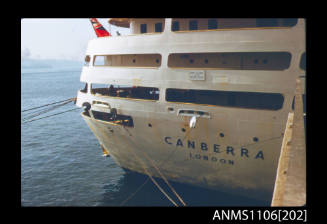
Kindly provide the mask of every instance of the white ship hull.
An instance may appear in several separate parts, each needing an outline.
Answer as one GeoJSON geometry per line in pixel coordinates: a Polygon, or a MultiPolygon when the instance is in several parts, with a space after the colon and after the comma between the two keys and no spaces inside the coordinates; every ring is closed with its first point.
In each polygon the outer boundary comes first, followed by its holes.
{"type": "MultiPolygon", "coordinates": [[[[90,41],[86,52],[88,65],[83,67],[80,81],[88,84],[84,90],[78,92],[76,105],[82,107],[87,102],[91,108],[89,116],[83,111],[82,116],[102,146],[121,167],[141,173],[160,177],[155,166],[167,179],[217,190],[240,194],[250,197],[263,199],[272,197],[283,134],[288,114],[292,109],[292,101],[294,97],[296,77],[305,76],[305,70],[300,66],[305,50],[305,38],[304,19],[299,19],[296,25],[290,27],[223,29],[204,31],[172,31],[172,19],[165,19],[164,31],[160,33],[138,35],[145,20],[132,20],[134,35],[118,37],[99,38],[90,41]],[[158,89],[148,92],[157,99],[136,98],[137,96],[112,96],[107,92],[111,89],[95,88],[91,84],[116,85],[133,86],[144,90],[154,88],[158,89]],[[220,92],[220,96],[211,98],[221,102],[217,104],[210,102],[202,95],[202,101],[195,98],[201,98],[201,93],[190,101],[177,99],[170,100],[169,90],[173,89],[197,92],[203,91],[220,92]],[[120,125],[113,122],[93,118],[92,110],[104,112],[116,108],[118,115],[129,116],[132,120],[133,126],[120,125]],[[268,98],[246,98],[251,95],[281,96],[277,107],[271,106],[268,98]],[[224,94],[239,94],[239,98],[230,104],[224,94]],[[198,112],[204,113],[197,117],[195,128],[189,127],[192,116],[198,112]],[[103,64],[97,65],[96,59],[104,57],[103,64]],[[258,108],[256,104],[258,100],[261,104],[258,108]]],[[[225,22],[227,27],[235,24],[235,20],[225,22]]],[[[148,25],[154,25],[159,19],[149,20],[148,25]]],[[[185,26],[187,22],[180,20],[180,26],[185,26]]],[[[250,19],[246,23],[252,24],[256,20],[250,19]]]]}
{"type": "Polygon", "coordinates": [[[158,113],[144,117],[144,113],[132,111],[134,122],[134,128],[127,127],[91,118],[82,114],[85,121],[98,139],[100,144],[106,149],[117,164],[124,168],[144,174],[148,171],[152,176],[160,177],[153,164],[158,167],[166,178],[177,182],[186,183],[217,190],[240,194],[250,197],[262,199],[271,198],[276,174],[284,127],[284,122],[273,123],[261,122],[257,120],[239,120],[225,114],[215,114],[212,119],[202,118],[198,119],[196,128],[189,129],[189,117],[175,117],[169,118],[165,115],[158,113]],[[253,142],[253,136],[259,137],[259,142],[253,142]],[[219,129],[224,131],[224,138],[219,135],[219,129]]]}

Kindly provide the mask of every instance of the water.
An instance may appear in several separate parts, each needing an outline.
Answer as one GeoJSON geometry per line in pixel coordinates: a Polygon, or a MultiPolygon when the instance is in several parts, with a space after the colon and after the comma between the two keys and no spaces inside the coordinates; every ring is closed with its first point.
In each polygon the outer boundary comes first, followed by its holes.
{"type": "MultiPolygon", "coordinates": [[[[173,206],[171,202],[167,199],[147,177],[126,171],[121,168],[109,157],[102,157],[102,151],[97,140],[80,115],[81,110],[75,110],[70,112],[21,125],[21,206],[173,206]]],[[[75,97],[78,90],[85,86],[79,81],[81,67],[67,68],[44,69],[29,68],[28,71],[22,69],[21,84],[21,106],[22,110],[70,98],[75,97]]],[[[182,184],[172,182],[171,184],[189,206],[270,206],[270,200],[260,201],[214,191],[206,190],[182,184]]],[[[43,116],[75,108],[72,102],[43,116]]],[[[159,179],[159,183],[163,188],[177,203],[177,200],[163,181],[159,179]]]]}

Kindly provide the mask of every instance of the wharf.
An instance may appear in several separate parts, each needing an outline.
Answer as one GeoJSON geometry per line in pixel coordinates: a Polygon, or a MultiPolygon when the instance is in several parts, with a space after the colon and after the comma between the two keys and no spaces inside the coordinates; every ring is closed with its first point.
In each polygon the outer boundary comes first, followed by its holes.
{"type": "Polygon", "coordinates": [[[301,79],[296,79],[295,105],[294,112],[289,113],[288,119],[286,125],[277,172],[274,191],[271,206],[304,206],[306,203],[306,151],[305,132],[303,110],[303,106],[301,86],[301,79]]]}

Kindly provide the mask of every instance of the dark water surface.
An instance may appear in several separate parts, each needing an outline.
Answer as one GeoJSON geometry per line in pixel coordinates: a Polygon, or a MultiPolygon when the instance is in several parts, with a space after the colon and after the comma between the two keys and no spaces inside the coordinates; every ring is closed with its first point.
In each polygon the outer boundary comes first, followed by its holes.
{"type": "MultiPolygon", "coordinates": [[[[80,115],[81,110],[74,111],[43,119],[21,125],[21,206],[173,206],[171,202],[163,195],[147,176],[131,173],[122,169],[109,157],[102,157],[102,151],[97,140],[80,115]]],[[[25,73],[22,69],[21,84],[21,106],[22,110],[70,98],[76,97],[77,91],[85,86],[80,81],[80,67],[70,71],[51,71],[43,72],[30,70],[25,73]]],[[[199,188],[173,182],[171,184],[181,196],[188,206],[270,206],[270,200],[260,201],[199,188]]],[[[60,108],[40,116],[44,116],[75,108],[72,102],[60,108]]],[[[163,181],[158,181],[164,190],[177,202],[176,198],[163,181]]]]}

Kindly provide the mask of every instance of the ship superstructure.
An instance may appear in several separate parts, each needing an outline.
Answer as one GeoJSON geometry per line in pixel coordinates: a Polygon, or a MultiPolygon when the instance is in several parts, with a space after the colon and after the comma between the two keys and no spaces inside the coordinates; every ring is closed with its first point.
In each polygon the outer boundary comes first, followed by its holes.
{"type": "Polygon", "coordinates": [[[116,18],[108,20],[111,24],[130,28],[131,35],[111,36],[89,40],[85,61],[80,80],[86,87],[78,92],[76,105],[85,108],[82,116],[99,141],[100,145],[121,167],[137,172],[160,177],[154,166],[158,167],[163,175],[169,180],[260,198],[272,196],[281,146],[287,117],[293,106],[296,78],[300,77],[305,78],[305,19],[234,19],[228,18],[196,19],[170,19],[129,19],[116,18]]]}

